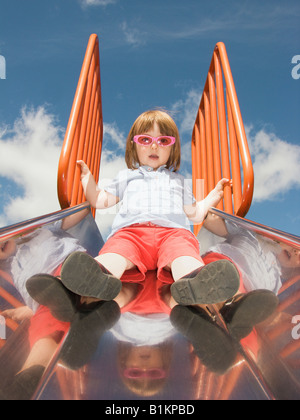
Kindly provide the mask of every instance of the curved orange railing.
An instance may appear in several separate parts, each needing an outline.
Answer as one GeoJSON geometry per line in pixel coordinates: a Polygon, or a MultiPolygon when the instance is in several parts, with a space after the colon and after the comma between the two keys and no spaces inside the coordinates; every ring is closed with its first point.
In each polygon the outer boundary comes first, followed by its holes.
{"type": "MultiPolygon", "coordinates": [[[[219,204],[218,208],[232,214],[244,217],[247,213],[251,205],[254,186],[254,176],[252,163],[245,131],[225,45],[220,42],[215,48],[193,130],[192,141],[192,153],[193,185],[195,197],[199,200],[206,196],[215,186],[222,177],[233,179],[233,191],[229,186],[225,188],[223,201],[219,204]]],[[[195,227],[196,233],[200,232],[200,227],[195,227]]]]}
{"type": "Polygon", "coordinates": [[[100,72],[99,43],[98,36],[94,34],[90,36],[85,56],[67,128],[59,162],[58,175],[58,195],[60,204],[62,209],[83,203],[85,199],[80,181],[80,171],[75,162],[81,159],[85,161],[89,167],[96,181],[98,181],[100,168],[100,163],[103,135],[103,127],[100,72]]]}

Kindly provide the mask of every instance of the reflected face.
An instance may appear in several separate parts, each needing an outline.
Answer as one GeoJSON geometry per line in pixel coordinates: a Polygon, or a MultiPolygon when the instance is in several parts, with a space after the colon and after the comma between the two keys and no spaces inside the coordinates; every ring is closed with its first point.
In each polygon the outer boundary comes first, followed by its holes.
{"type": "Polygon", "coordinates": [[[0,242],[0,260],[5,260],[12,256],[15,253],[16,249],[16,244],[14,240],[10,239],[10,240],[2,242],[0,242]]]}
{"type": "Polygon", "coordinates": [[[134,347],[131,349],[126,361],[126,367],[137,368],[144,369],[163,368],[162,352],[159,348],[151,346],[141,346],[139,347],[134,347]]]}
{"type": "Polygon", "coordinates": [[[282,252],[278,255],[278,259],[280,263],[283,267],[293,268],[298,267],[300,267],[300,250],[298,250],[287,245],[283,244],[281,244],[282,252]]]}
{"type": "Polygon", "coordinates": [[[146,346],[140,347],[135,347],[131,349],[129,353],[124,367],[123,374],[125,380],[133,381],[141,387],[149,386],[150,383],[156,382],[159,380],[164,380],[166,376],[166,372],[163,366],[163,361],[162,354],[160,349],[156,347],[146,346]]]}

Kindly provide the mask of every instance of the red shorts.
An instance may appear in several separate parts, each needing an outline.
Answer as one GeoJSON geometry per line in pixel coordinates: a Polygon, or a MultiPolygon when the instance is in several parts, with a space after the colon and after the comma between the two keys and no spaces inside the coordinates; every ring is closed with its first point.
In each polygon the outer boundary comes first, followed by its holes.
{"type": "MultiPolygon", "coordinates": [[[[28,336],[31,349],[35,343],[39,340],[46,337],[59,333],[65,334],[69,330],[70,326],[70,322],[65,322],[57,320],[51,313],[49,308],[44,306],[40,305],[37,311],[31,319],[28,334],[28,336]]],[[[52,274],[52,275],[56,277],[60,276],[62,264],[61,263],[52,274]]]]}
{"type": "Polygon", "coordinates": [[[54,334],[61,333],[62,336],[69,331],[70,326],[70,322],[65,322],[57,320],[51,313],[49,308],[41,305],[38,309],[34,316],[31,318],[28,333],[28,338],[31,349],[35,343],[41,339],[50,336],[54,334]]]}
{"type": "Polygon", "coordinates": [[[145,279],[139,282],[136,277],[130,275],[130,269],[122,278],[123,283],[138,283],[139,289],[136,297],[121,309],[121,313],[132,312],[136,314],[145,315],[149,314],[162,313],[170,314],[171,309],[164,300],[162,295],[164,287],[173,284],[173,278],[171,273],[164,270],[160,279],[158,279],[156,270],[148,271],[145,275],[145,279]]]}
{"type": "Polygon", "coordinates": [[[165,267],[178,257],[187,256],[193,257],[203,263],[199,250],[199,243],[195,236],[189,231],[185,229],[167,228],[155,225],[151,223],[134,225],[121,229],[112,236],[104,245],[99,254],[114,253],[121,255],[133,263],[138,269],[141,275],[140,279],[143,280],[147,271],[152,270],[157,270],[158,279],[160,278],[164,267],[165,267]]]}

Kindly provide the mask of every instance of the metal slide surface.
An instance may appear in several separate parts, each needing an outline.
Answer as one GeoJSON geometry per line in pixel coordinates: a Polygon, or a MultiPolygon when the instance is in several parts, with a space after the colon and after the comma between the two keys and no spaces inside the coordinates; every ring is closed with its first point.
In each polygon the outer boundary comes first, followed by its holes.
{"type": "Polygon", "coordinates": [[[31,306],[36,314],[31,318],[12,320],[13,314],[5,312],[7,318],[0,317],[0,399],[78,400],[201,400],[205,399],[246,400],[300,399],[300,238],[289,235],[214,210],[209,214],[208,222],[213,221],[213,233],[210,225],[200,231],[201,254],[212,252],[227,254],[238,264],[247,290],[268,289],[276,292],[280,301],[278,308],[266,321],[256,326],[247,337],[239,340],[231,334],[230,327],[215,306],[208,307],[225,337],[230,336],[231,349],[224,350],[224,359],[231,352],[231,360],[221,372],[216,369],[212,355],[216,354],[219,361],[223,356],[219,348],[215,349],[205,340],[193,346],[193,339],[183,336],[170,320],[168,313],[146,315],[123,311],[117,318],[109,306],[106,313],[101,315],[101,320],[106,319],[105,325],[95,321],[91,314],[75,315],[73,324],[51,321],[56,329],[55,340],[44,336],[50,321],[46,321],[42,311],[26,295],[24,286],[26,279],[44,269],[54,273],[65,253],[80,245],[92,256],[96,255],[104,243],[86,204],[74,208],[0,230],[0,313],[14,307],[31,306]]]}

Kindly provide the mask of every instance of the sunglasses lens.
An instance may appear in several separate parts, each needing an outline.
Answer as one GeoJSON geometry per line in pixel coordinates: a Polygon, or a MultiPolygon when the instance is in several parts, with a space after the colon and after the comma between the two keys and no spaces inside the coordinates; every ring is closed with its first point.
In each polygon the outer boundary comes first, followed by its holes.
{"type": "Polygon", "coordinates": [[[172,143],[172,139],[169,137],[162,137],[158,140],[158,144],[162,146],[168,146],[172,143]]]}
{"type": "Polygon", "coordinates": [[[144,137],[139,137],[138,139],[138,143],[142,145],[147,146],[151,144],[152,143],[152,139],[151,137],[143,136],[144,137]]]}
{"type": "Polygon", "coordinates": [[[152,369],[148,371],[148,377],[151,379],[161,379],[165,377],[164,371],[160,369],[152,369]]]}
{"type": "Polygon", "coordinates": [[[156,138],[146,135],[136,135],[138,136],[134,136],[134,141],[140,145],[144,146],[148,146],[152,144],[154,140],[160,146],[169,146],[175,143],[175,138],[173,137],[167,136],[163,136],[156,138]]]}
{"type": "Polygon", "coordinates": [[[131,379],[138,379],[146,377],[146,378],[153,379],[161,379],[165,377],[166,375],[164,370],[162,369],[155,369],[155,368],[144,371],[143,369],[135,368],[126,368],[123,373],[126,378],[131,379]]]}
{"type": "Polygon", "coordinates": [[[127,374],[128,377],[132,379],[138,378],[142,377],[143,373],[140,369],[136,369],[132,368],[133,369],[128,369],[127,374]]]}

